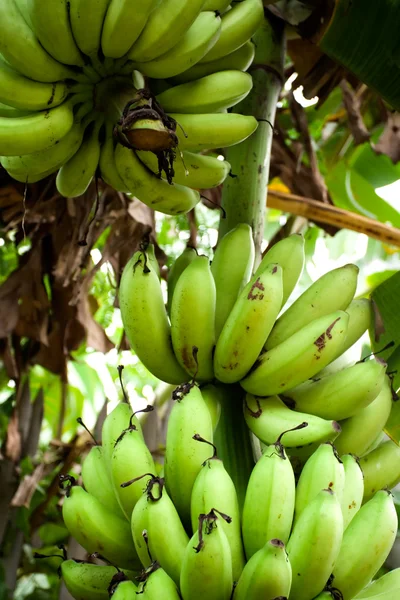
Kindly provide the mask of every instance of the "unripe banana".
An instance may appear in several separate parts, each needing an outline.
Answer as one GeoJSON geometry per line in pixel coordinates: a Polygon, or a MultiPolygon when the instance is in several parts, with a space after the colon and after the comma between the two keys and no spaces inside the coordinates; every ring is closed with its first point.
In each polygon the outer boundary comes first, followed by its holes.
{"type": "Polygon", "coordinates": [[[35,175],[31,175],[25,171],[25,172],[21,171],[17,171],[9,170],[7,171],[10,176],[17,181],[25,184],[30,183],[35,183],[42,180],[47,177],[51,175],[57,171],[57,168],[53,168],[49,170],[35,175]]]}
{"type": "Polygon", "coordinates": [[[364,476],[364,495],[363,500],[364,502],[373,496],[379,490],[383,488],[393,489],[400,481],[400,447],[393,440],[388,440],[361,458],[360,463],[364,476]]]}
{"type": "Polygon", "coordinates": [[[282,268],[276,264],[272,264],[263,270],[260,275],[254,276],[241,292],[232,309],[223,327],[216,346],[214,356],[214,371],[216,378],[225,383],[234,383],[244,378],[256,361],[272,328],[282,306],[282,268]]]}
{"type": "Polygon", "coordinates": [[[99,117],[93,124],[89,125],[89,130],[85,131],[83,142],[77,151],[60,169],[57,175],[56,182],[57,189],[61,195],[68,198],[76,197],[83,194],[89,186],[95,174],[100,158],[100,150],[99,131],[103,123],[103,117],[99,117]]]}
{"type": "Polygon", "coordinates": [[[340,504],[336,495],[331,489],[323,489],[315,496],[305,508],[294,528],[287,545],[287,551],[293,573],[293,577],[289,600],[310,600],[323,590],[331,574],[340,550],[343,536],[343,519],[340,504]]]}
{"type": "Polygon", "coordinates": [[[63,102],[68,94],[68,90],[67,86],[64,82],[48,83],[41,83],[27,78],[15,71],[4,61],[0,58],[0,101],[17,109],[35,111],[46,110],[59,105],[63,102]]]}
{"type": "MultiPolygon", "coordinates": [[[[230,546],[232,559],[232,571],[234,581],[238,581],[245,564],[245,559],[241,532],[240,511],[235,486],[231,478],[227,472],[222,461],[217,456],[215,447],[214,455],[203,463],[201,470],[195,479],[191,497],[191,513],[192,529],[194,533],[198,525],[199,514],[208,514],[217,504],[223,512],[231,517],[231,523],[221,520],[219,524],[225,532],[230,546]]],[[[200,439],[200,443],[205,440],[200,439]]]]}
{"type": "Polygon", "coordinates": [[[143,595],[140,597],[144,600],[180,600],[181,597],[174,582],[164,570],[155,562],[148,571],[147,577],[142,588],[138,593],[143,595]]]}
{"type": "Polygon", "coordinates": [[[209,514],[200,514],[198,529],[189,542],[186,548],[181,572],[180,585],[183,600],[197,600],[202,597],[211,600],[229,600],[231,596],[233,583],[231,550],[225,533],[221,525],[220,519],[225,518],[229,524],[229,516],[223,515],[217,517],[218,510],[214,509],[209,514]]]}
{"type": "Polygon", "coordinates": [[[190,515],[191,497],[192,489],[196,478],[202,467],[202,463],[209,457],[209,451],[206,446],[194,440],[193,436],[198,433],[202,438],[212,441],[213,437],[213,431],[210,413],[198,387],[191,384],[186,384],[174,392],[173,398],[175,402],[169,417],[166,440],[165,467],[165,479],[167,490],[172,499],[185,526],[190,527],[191,519],[190,515]]]}
{"type": "Polygon", "coordinates": [[[305,258],[304,249],[304,237],[300,234],[293,234],[279,241],[270,248],[264,256],[254,275],[260,275],[269,264],[276,263],[281,266],[283,273],[283,293],[282,306],[285,304],[296,285],[303,271],[305,258]]]}
{"type": "Polygon", "coordinates": [[[255,46],[250,40],[233,52],[216,60],[205,63],[198,63],[187,70],[174,77],[172,80],[176,84],[189,82],[214,73],[232,69],[244,71],[247,71],[253,61],[255,53],[255,46]]]}
{"type": "Polygon", "coordinates": [[[373,359],[365,362],[360,362],[352,366],[322,378],[308,381],[295,388],[291,389],[286,395],[294,402],[294,409],[313,414],[322,418],[339,420],[346,419],[355,415],[372,403],[381,391],[385,380],[386,364],[381,361],[373,359]]]}
{"type": "Polygon", "coordinates": [[[167,308],[169,315],[171,312],[172,298],[178,280],[181,275],[186,268],[194,259],[198,255],[195,249],[191,247],[186,247],[182,253],[173,263],[169,271],[168,276],[168,293],[167,308]]]}
{"type": "Polygon", "coordinates": [[[364,477],[358,460],[353,454],[346,454],[341,457],[345,474],[345,479],[341,502],[344,525],[344,530],[345,530],[361,507],[364,491],[364,477]]]}
{"type": "Polygon", "coordinates": [[[157,561],[166,572],[175,582],[178,586],[184,556],[189,539],[186,533],[173,502],[163,487],[165,480],[158,478],[153,478],[150,483],[147,489],[148,506],[147,509],[147,529],[149,548],[152,559],[157,561]]]}
{"type": "Polygon", "coordinates": [[[310,503],[319,493],[323,489],[328,489],[334,491],[339,502],[341,502],[345,485],[345,472],[343,464],[338,455],[333,445],[329,442],[320,445],[318,449],[314,452],[304,465],[297,484],[296,491],[295,516],[295,524],[303,512],[310,503]]]}
{"type": "Polygon", "coordinates": [[[130,345],[148,370],[161,380],[176,384],[186,380],[187,376],[178,363],[172,350],[171,335],[171,330],[165,309],[163,296],[160,282],[145,253],[140,251],[133,256],[124,269],[120,283],[119,298],[122,320],[130,345]]]}
{"type": "Polygon", "coordinates": [[[392,397],[391,386],[389,378],[385,377],[382,389],[373,402],[350,418],[340,423],[342,430],[340,436],[335,440],[335,445],[339,455],[351,453],[357,456],[363,456],[369,449],[372,443],[383,429],[389,417],[392,406],[392,397]]]}
{"type": "Polygon", "coordinates": [[[208,258],[204,256],[196,256],[183,272],[176,283],[171,306],[171,334],[174,351],[180,365],[198,381],[212,380],[214,376],[212,355],[215,342],[215,313],[216,295],[214,279],[211,272],[208,258]]]}
{"type": "Polygon", "coordinates": [[[171,215],[184,214],[190,211],[200,201],[200,196],[198,192],[187,187],[175,184],[170,184],[165,180],[159,178],[142,163],[134,151],[119,144],[118,143],[114,153],[117,170],[126,188],[135,196],[139,197],[140,200],[154,210],[171,215]]]}
{"type": "Polygon", "coordinates": [[[111,562],[122,568],[133,569],[140,568],[140,562],[137,556],[132,539],[129,523],[111,512],[95,498],[81,488],[74,485],[69,491],[64,499],[62,512],[65,525],[69,532],[88,553],[97,552],[111,562]]]}
{"type": "Polygon", "coordinates": [[[239,143],[248,138],[257,128],[258,124],[255,117],[233,113],[188,114],[176,113],[171,113],[169,116],[176,120],[178,124],[176,133],[178,137],[180,150],[198,151],[203,150],[228,147],[239,143]]]}
{"type": "Polygon", "coordinates": [[[244,406],[244,413],[246,422],[252,432],[265,444],[273,444],[283,432],[288,431],[285,435],[285,448],[295,448],[333,440],[340,434],[340,425],[334,421],[328,421],[315,416],[291,410],[279,397],[275,396],[264,398],[247,394],[244,406]],[[307,423],[307,427],[298,430],[292,429],[304,422],[307,423]]]}
{"type": "Polygon", "coordinates": [[[109,185],[115,190],[126,194],[129,190],[122,180],[118,172],[115,161],[114,152],[114,141],[112,133],[113,129],[113,124],[110,122],[106,122],[106,135],[101,148],[99,164],[100,175],[104,182],[109,185]]]}
{"type": "Polygon", "coordinates": [[[148,568],[152,562],[152,558],[149,553],[147,533],[148,525],[148,496],[147,492],[148,488],[147,486],[143,493],[136,503],[131,515],[131,528],[132,536],[136,551],[141,562],[144,568],[148,568]]]}
{"type": "Polygon", "coordinates": [[[137,592],[137,586],[131,581],[123,581],[118,583],[118,585],[114,588],[112,592],[112,596],[113,600],[135,600],[137,592]]]}
{"type": "Polygon", "coordinates": [[[370,598],[374,600],[376,596],[381,600],[395,600],[399,597],[400,591],[400,568],[397,568],[374,580],[355,597],[358,600],[370,598]],[[389,593],[394,594],[391,596],[381,595],[389,593]]]}
{"type": "Polygon", "coordinates": [[[251,226],[242,222],[220,239],[217,246],[211,266],[211,271],[215,280],[216,292],[216,309],[215,320],[216,338],[218,339],[224,325],[242,289],[248,282],[250,278],[254,262],[255,252],[251,226]]]}
{"type": "Polygon", "coordinates": [[[340,591],[344,600],[350,600],[365,587],[374,576],[387,558],[397,534],[398,520],[396,511],[391,494],[384,490],[380,490],[359,510],[346,530],[343,537],[342,545],[333,570],[334,579],[332,585],[340,591]]]}
{"type": "Polygon", "coordinates": [[[132,424],[116,441],[111,458],[111,474],[116,494],[122,510],[128,519],[130,519],[134,506],[142,494],[142,490],[146,485],[148,479],[139,480],[134,482],[129,485],[124,485],[141,476],[146,473],[155,473],[155,468],[154,461],[150,452],[147,447],[139,430],[132,424]]]}
{"type": "Polygon", "coordinates": [[[265,448],[261,457],[254,467],[248,483],[245,499],[242,518],[242,532],[246,555],[248,560],[270,540],[274,538],[280,539],[284,544],[288,540],[292,525],[295,503],[295,478],[291,463],[280,440],[265,448]]]}
{"type": "Polygon", "coordinates": [[[301,329],[315,320],[327,315],[332,312],[346,309],[352,300],[356,290],[358,271],[358,266],[350,264],[330,271],[321,277],[308,288],[283,314],[277,321],[266,343],[266,348],[271,349],[279,345],[301,329]]]}
{"type": "Polygon", "coordinates": [[[119,58],[126,54],[142,32],[146,24],[148,18],[157,3],[156,0],[141,0],[140,4],[130,0],[110,0],[105,17],[102,30],[101,41],[101,46],[104,56],[108,57],[119,58]]]}
{"type": "MultiPolygon", "coordinates": [[[[349,316],[349,321],[346,338],[344,344],[340,350],[340,355],[322,371],[324,375],[335,372],[342,369],[347,363],[343,364],[343,356],[361,337],[370,326],[372,319],[372,305],[370,300],[366,298],[360,298],[352,301],[346,309],[346,311],[349,316]]],[[[355,359],[358,360],[359,356],[355,359]]]]}
{"type": "Polygon", "coordinates": [[[82,464],[82,482],[87,492],[96,498],[109,510],[121,518],[126,518],[121,509],[117,499],[104,455],[103,447],[99,446],[93,446],[82,464]]]}
{"type": "Polygon", "coordinates": [[[114,577],[124,577],[123,573],[119,573],[115,566],[105,566],[88,563],[84,563],[73,560],[66,560],[62,562],[60,570],[62,578],[68,591],[75,600],[108,600],[109,596],[108,589],[114,577]]]}
{"type": "Polygon", "coordinates": [[[12,156],[28,154],[32,152],[40,151],[55,145],[69,132],[73,124],[73,113],[71,107],[68,103],[64,103],[49,110],[34,113],[30,116],[19,117],[11,119],[4,117],[0,117],[0,155],[5,156],[12,156]]]}
{"type": "Polygon", "coordinates": [[[266,543],[263,547],[254,554],[246,564],[234,592],[233,600],[273,600],[279,598],[288,598],[292,580],[292,569],[286,551],[284,543],[280,540],[276,539],[272,539],[266,543]]]}
{"type": "Polygon", "coordinates": [[[212,422],[213,431],[215,432],[219,423],[221,415],[222,405],[224,393],[221,388],[213,384],[207,384],[201,387],[201,393],[204,400],[209,410],[212,422]]]}
{"type": "Polygon", "coordinates": [[[221,33],[219,39],[215,45],[200,62],[207,62],[216,60],[232,52],[247,42],[254,34],[261,24],[264,15],[262,0],[245,0],[234,5],[232,9],[224,13],[222,17],[221,33]]]}
{"type": "Polygon", "coordinates": [[[98,51],[100,47],[102,29],[108,6],[110,0],[69,0],[69,15],[73,36],[77,45],[82,52],[90,57],[96,68],[100,62],[98,58],[98,51]]]}
{"type": "Polygon", "coordinates": [[[129,427],[131,418],[136,427],[140,430],[140,426],[138,426],[138,421],[136,416],[132,416],[133,414],[130,404],[126,402],[120,402],[107,416],[102,427],[102,444],[104,459],[111,473],[111,458],[114,448],[116,442],[124,430],[125,430],[129,427]]]}
{"type": "Polygon", "coordinates": [[[212,74],[192,82],[181,84],[170,88],[157,96],[158,101],[166,112],[187,113],[211,113],[234,106],[248,95],[252,88],[252,77],[247,73],[237,70],[230,70],[212,74]]]}
{"type": "MultiPolygon", "coordinates": [[[[216,187],[222,184],[230,172],[230,164],[226,161],[220,160],[214,156],[188,152],[183,152],[176,156],[173,167],[174,172],[173,179],[174,183],[196,189],[207,189],[216,187]]],[[[158,160],[155,154],[145,151],[138,151],[137,155],[144,164],[154,173],[159,173],[158,160]]]]}
{"type": "Polygon", "coordinates": [[[206,55],[219,38],[221,27],[221,19],[218,13],[208,11],[199,13],[196,19],[183,35],[175,46],[158,57],[150,61],[133,63],[134,66],[144,74],[155,79],[163,79],[175,76],[184,72],[206,55]]]}
{"type": "Polygon", "coordinates": [[[262,396],[268,396],[285,392],[312,377],[326,365],[330,362],[345,339],[348,321],[348,315],[344,312],[338,311],[316,319],[298,331],[282,343],[261,355],[248,376],[240,382],[242,387],[248,392],[262,396]]]}
{"type": "Polygon", "coordinates": [[[203,11],[206,11],[210,10],[214,11],[218,11],[222,13],[226,10],[229,5],[231,1],[232,0],[206,0],[205,3],[202,8],[203,11]]]}

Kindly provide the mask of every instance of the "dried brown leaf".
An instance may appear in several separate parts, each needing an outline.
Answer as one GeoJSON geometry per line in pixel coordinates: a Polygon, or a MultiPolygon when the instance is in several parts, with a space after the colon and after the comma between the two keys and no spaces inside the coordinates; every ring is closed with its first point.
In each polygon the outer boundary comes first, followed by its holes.
{"type": "Polygon", "coordinates": [[[388,119],[384,130],[378,141],[373,148],[377,154],[386,154],[391,159],[394,164],[397,164],[400,160],[400,113],[395,112],[388,115],[388,119]]]}
{"type": "Polygon", "coordinates": [[[370,134],[364,123],[360,108],[360,101],[346,80],[342,80],[340,87],[342,91],[344,106],[348,116],[348,123],[350,131],[353,136],[355,145],[358,145],[364,143],[369,140],[370,134]]]}
{"type": "Polygon", "coordinates": [[[46,470],[46,466],[41,462],[35,469],[31,475],[27,475],[21,480],[17,490],[11,502],[11,507],[23,507],[29,508],[30,506],[31,500],[36,490],[39,483],[42,479],[44,475],[46,470]]]}

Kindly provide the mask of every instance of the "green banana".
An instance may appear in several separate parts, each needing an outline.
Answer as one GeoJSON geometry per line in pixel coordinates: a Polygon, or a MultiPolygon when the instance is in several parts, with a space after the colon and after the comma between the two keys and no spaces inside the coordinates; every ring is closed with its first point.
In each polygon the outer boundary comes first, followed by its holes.
{"type": "Polygon", "coordinates": [[[57,171],[57,167],[52,168],[47,171],[32,175],[26,172],[9,170],[7,171],[10,176],[17,181],[25,184],[38,182],[51,175],[57,171]]]}
{"type": "MultiPolygon", "coordinates": [[[[380,595],[385,594],[389,592],[393,594],[392,600],[396,600],[399,596],[400,590],[400,568],[397,568],[374,580],[355,597],[357,600],[362,599],[380,597],[380,595]]],[[[381,600],[386,600],[386,596],[382,596],[381,600]]],[[[391,600],[390,596],[387,596],[387,600],[391,600]]]]}
{"type": "Polygon", "coordinates": [[[174,351],[180,365],[198,381],[212,380],[214,376],[212,355],[215,342],[215,316],[216,294],[214,280],[210,269],[208,256],[196,256],[179,277],[174,290],[171,307],[171,334],[174,351]]]}
{"type": "Polygon", "coordinates": [[[70,159],[62,165],[57,175],[56,184],[58,192],[64,197],[71,198],[82,195],[88,188],[96,172],[100,157],[100,149],[99,132],[103,122],[103,117],[99,117],[96,121],[89,125],[85,132],[83,141],[80,147],[70,159]]]}
{"type": "Polygon", "coordinates": [[[185,526],[190,527],[191,519],[190,513],[192,489],[197,476],[202,467],[202,463],[208,458],[209,452],[207,448],[193,439],[194,434],[198,434],[205,439],[213,442],[213,431],[210,413],[198,387],[192,384],[186,384],[174,392],[173,397],[175,401],[168,423],[166,441],[165,464],[165,480],[168,493],[172,499],[185,526]]]}
{"type": "Polygon", "coordinates": [[[54,147],[72,128],[74,119],[72,109],[68,102],[45,111],[41,111],[28,116],[19,117],[11,119],[4,117],[0,117],[0,156],[12,156],[28,154],[34,152],[43,150],[50,147],[54,147]]]}
{"type": "Polygon", "coordinates": [[[86,492],[80,487],[73,485],[64,499],[62,512],[65,525],[70,533],[85,550],[90,553],[98,552],[112,563],[117,565],[121,568],[134,569],[140,568],[140,562],[135,551],[129,524],[126,520],[122,519],[110,511],[93,496],[86,492]]]}
{"type": "Polygon", "coordinates": [[[358,267],[352,264],[331,270],[316,281],[289,307],[277,321],[266,343],[266,349],[270,350],[279,345],[301,329],[315,320],[335,311],[346,309],[352,300],[356,290],[358,267]]]}
{"type": "Polygon", "coordinates": [[[83,66],[85,62],[77,46],[72,33],[69,17],[69,13],[70,5],[68,0],[59,0],[51,3],[51,11],[47,3],[42,0],[30,0],[30,16],[32,21],[33,29],[40,43],[49,54],[56,60],[61,63],[69,65],[83,66]]]}
{"type": "Polygon", "coordinates": [[[146,574],[146,579],[141,590],[137,593],[144,594],[141,596],[143,600],[180,600],[180,595],[174,582],[165,571],[161,568],[157,562],[154,562],[146,574]]]}
{"type": "Polygon", "coordinates": [[[204,400],[209,410],[212,422],[213,430],[215,432],[218,426],[220,420],[222,407],[223,397],[223,390],[219,387],[213,384],[209,383],[201,387],[201,393],[204,400]]]}
{"type": "Polygon", "coordinates": [[[134,600],[136,597],[138,587],[131,581],[121,581],[112,591],[112,596],[113,600],[134,600]]]}
{"type": "Polygon", "coordinates": [[[121,509],[114,491],[107,464],[105,460],[103,448],[100,446],[93,446],[82,464],[82,482],[87,492],[96,498],[109,510],[121,518],[126,518],[121,509]]]}
{"type": "Polygon", "coordinates": [[[221,30],[221,19],[218,13],[209,11],[200,13],[192,24],[182,36],[179,42],[166,52],[150,61],[144,62],[134,62],[132,67],[136,68],[145,75],[157,79],[163,79],[176,76],[185,71],[191,67],[207,54],[217,41],[221,30]]]}
{"type": "Polygon", "coordinates": [[[140,431],[140,427],[136,416],[132,416],[133,412],[129,403],[122,401],[109,413],[104,421],[102,428],[102,444],[104,459],[111,473],[111,458],[114,447],[117,440],[125,429],[129,427],[131,417],[133,422],[140,431]]]}
{"type": "Polygon", "coordinates": [[[304,412],[310,413],[326,419],[342,420],[357,415],[360,411],[372,403],[381,391],[385,380],[386,364],[378,360],[373,359],[365,362],[360,362],[352,366],[322,378],[308,381],[288,391],[286,395],[294,402],[294,408],[304,412]]]}
{"type": "Polygon", "coordinates": [[[128,54],[128,58],[134,61],[147,62],[152,60],[164,54],[174,47],[192,24],[202,9],[205,0],[163,0],[163,2],[157,4],[155,8],[151,13],[141,34],[133,45],[128,54]]]}
{"type": "Polygon", "coordinates": [[[208,598],[208,600],[230,600],[233,584],[231,551],[227,537],[221,525],[220,518],[230,522],[229,516],[225,515],[215,509],[206,514],[200,514],[198,522],[198,530],[194,534],[186,548],[184,556],[180,580],[180,588],[184,600],[197,600],[201,598],[208,598]]]}
{"type": "Polygon", "coordinates": [[[247,224],[241,223],[225,235],[218,243],[211,266],[211,271],[215,280],[216,292],[216,303],[215,326],[217,340],[228,317],[242,289],[248,282],[250,278],[254,262],[255,253],[251,227],[247,224]]]}
{"type": "Polygon", "coordinates": [[[156,0],[142,0],[138,3],[131,0],[110,0],[104,20],[101,37],[101,49],[105,57],[120,58],[126,54],[142,32],[151,13],[157,4],[156,0]]]}
{"type": "MultiPolygon", "coordinates": [[[[231,478],[227,472],[222,461],[217,456],[215,446],[213,456],[205,461],[194,483],[191,498],[191,513],[192,531],[197,531],[199,514],[208,514],[214,506],[219,506],[223,513],[231,516],[231,522],[220,521],[220,525],[225,532],[230,546],[232,561],[232,571],[234,581],[238,581],[245,564],[245,559],[241,532],[240,511],[235,486],[231,478]]],[[[197,437],[199,443],[206,441],[201,438],[197,437]]]]}
{"type": "Polygon", "coordinates": [[[168,295],[167,306],[168,314],[171,314],[171,309],[173,294],[178,280],[181,275],[186,268],[194,259],[198,255],[195,249],[191,247],[186,247],[182,253],[173,263],[168,273],[168,281],[167,279],[168,287],[168,295]]]}
{"type": "Polygon", "coordinates": [[[283,293],[282,306],[284,306],[296,285],[303,271],[305,259],[304,246],[304,237],[300,234],[293,234],[277,242],[267,251],[256,271],[255,275],[260,275],[269,264],[276,263],[281,266],[283,273],[283,293]]]}
{"type": "Polygon", "coordinates": [[[155,470],[154,460],[142,437],[141,432],[132,424],[128,429],[124,431],[116,441],[111,458],[111,473],[115,491],[122,510],[128,519],[130,519],[134,506],[142,494],[142,490],[146,483],[146,480],[133,481],[130,485],[125,485],[146,473],[153,473],[155,470]]]}
{"type": "Polygon", "coordinates": [[[249,375],[240,382],[242,386],[247,392],[263,396],[267,396],[285,392],[312,377],[330,362],[345,339],[348,321],[348,316],[344,311],[338,311],[316,319],[295,333],[279,345],[261,354],[249,375]]]}
{"type": "Polygon", "coordinates": [[[227,9],[231,1],[232,0],[205,0],[205,4],[202,8],[203,11],[207,11],[209,10],[223,12],[227,9]]]}
{"type": "Polygon", "coordinates": [[[15,108],[6,104],[0,103],[0,115],[1,117],[5,117],[9,119],[13,119],[19,117],[31,116],[33,114],[32,110],[23,110],[15,108]]]}
{"type": "Polygon", "coordinates": [[[109,185],[115,190],[119,192],[126,193],[128,192],[128,188],[124,183],[121,178],[116,167],[114,152],[114,141],[112,133],[113,131],[113,125],[109,120],[106,124],[106,130],[105,139],[101,147],[99,163],[99,167],[100,175],[104,182],[109,185]]]}
{"type": "Polygon", "coordinates": [[[386,376],[381,390],[377,397],[370,404],[348,419],[344,420],[340,424],[342,430],[340,435],[335,442],[336,449],[340,455],[350,453],[352,453],[358,456],[363,456],[369,449],[372,443],[382,431],[390,414],[392,403],[392,399],[391,384],[389,378],[386,376]]]}
{"type": "MultiPolygon", "coordinates": [[[[176,157],[173,167],[174,172],[173,179],[175,184],[186,186],[193,189],[207,189],[216,187],[222,184],[230,172],[230,164],[224,160],[220,160],[214,156],[188,152],[182,152],[176,157]]],[[[158,173],[158,159],[154,153],[146,151],[137,151],[137,155],[141,161],[154,173],[158,173]]]]}
{"type": "Polygon", "coordinates": [[[83,137],[84,131],[80,123],[75,123],[68,133],[55,145],[40,151],[24,155],[16,156],[2,157],[1,161],[2,165],[7,171],[14,172],[18,172],[23,177],[30,180],[34,176],[47,171],[58,169],[75,154],[81,145],[83,137]]]}
{"type": "Polygon", "coordinates": [[[360,459],[360,465],[364,475],[364,495],[363,500],[364,502],[372,497],[374,493],[383,488],[391,489],[400,482],[400,447],[393,440],[387,440],[360,459]]]}
{"type": "Polygon", "coordinates": [[[343,535],[343,519],[340,504],[336,495],[331,489],[323,489],[315,496],[305,508],[294,528],[287,545],[287,551],[294,576],[288,600],[310,600],[323,590],[331,574],[340,551],[343,535]]]}
{"type": "Polygon", "coordinates": [[[271,539],[259,550],[247,562],[233,594],[233,600],[270,600],[280,598],[288,598],[292,580],[292,569],[286,551],[284,543],[280,540],[276,539],[271,539]]]}
{"type": "Polygon", "coordinates": [[[358,460],[353,454],[345,454],[341,459],[344,469],[345,475],[345,479],[341,502],[344,525],[344,531],[350,523],[361,506],[364,492],[364,476],[358,460]]]}
{"type": "Polygon", "coordinates": [[[23,75],[38,82],[55,82],[67,79],[74,79],[74,71],[58,62],[47,53],[40,43],[35,34],[27,23],[13,0],[3,0],[0,4],[0,20],[1,24],[0,51],[11,67],[23,75]]]}
{"type": "Polygon", "coordinates": [[[62,578],[68,591],[75,600],[108,600],[109,596],[108,589],[113,579],[123,578],[124,574],[118,571],[116,567],[110,566],[104,566],[72,560],[66,560],[62,562],[60,570],[62,578]]]}
{"type": "Polygon", "coordinates": [[[391,494],[384,490],[376,492],[373,498],[361,507],[345,531],[340,551],[333,569],[333,587],[339,590],[344,600],[350,600],[364,588],[377,572],[386,559],[393,545],[397,533],[398,519],[391,494]]]}
{"type": "Polygon", "coordinates": [[[147,491],[151,481],[150,479],[146,488],[136,503],[132,512],[131,521],[131,529],[134,545],[139,558],[144,568],[148,568],[152,562],[152,558],[149,552],[147,535],[148,523],[148,496],[147,491]]]}
{"type": "Polygon", "coordinates": [[[191,114],[174,113],[169,115],[178,123],[177,135],[179,142],[179,149],[183,150],[196,151],[227,147],[240,143],[247,138],[257,129],[258,123],[254,117],[233,113],[191,114]]]}
{"type": "Polygon", "coordinates": [[[174,384],[183,382],[187,379],[187,375],[179,365],[173,353],[171,342],[171,331],[164,305],[161,284],[145,252],[140,251],[135,253],[124,269],[120,283],[119,298],[122,319],[129,343],[147,369],[161,380],[174,384]]]}
{"type": "Polygon", "coordinates": [[[234,106],[249,94],[252,88],[252,77],[247,73],[237,70],[229,70],[212,74],[192,82],[184,83],[168,89],[157,96],[158,102],[162,105],[164,110],[168,112],[185,113],[211,113],[234,106]]]}
{"type": "Polygon", "coordinates": [[[141,162],[136,153],[128,148],[118,144],[115,150],[115,161],[118,172],[124,184],[131,194],[137,197],[145,204],[157,211],[167,214],[173,215],[184,214],[190,211],[200,200],[200,196],[198,192],[187,187],[175,184],[168,184],[166,180],[160,179],[141,162]]]}
{"type": "Polygon", "coordinates": [[[275,396],[264,398],[247,394],[244,406],[244,413],[246,422],[251,431],[265,444],[272,444],[285,430],[285,448],[295,448],[333,440],[340,434],[340,425],[334,421],[328,421],[315,416],[294,411],[287,407],[279,397],[275,396]],[[307,423],[307,427],[296,430],[292,429],[303,422],[307,423]]]}
{"type": "Polygon", "coordinates": [[[222,17],[221,32],[219,39],[212,49],[210,50],[200,62],[207,62],[216,60],[236,50],[246,43],[254,34],[261,24],[264,15],[263,4],[262,0],[244,0],[234,5],[232,9],[224,13],[222,17]]]}
{"type": "Polygon", "coordinates": [[[254,45],[250,40],[241,47],[229,54],[213,61],[205,63],[197,63],[189,69],[172,78],[172,82],[176,84],[189,82],[214,73],[221,71],[233,69],[243,71],[247,71],[253,61],[255,53],[255,49],[254,45]]]}
{"type": "Polygon", "coordinates": [[[244,378],[256,361],[262,349],[282,306],[282,268],[276,264],[271,264],[258,275],[254,276],[241,292],[232,309],[224,325],[217,342],[214,355],[214,371],[216,378],[225,383],[234,383],[244,378]]]}
{"type": "Polygon", "coordinates": [[[58,106],[64,101],[68,94],[68,88],[65,82],[60,81],[55,83],[42,83],[31,80],[19,73],[15,71],[4,61],[0,58],[0,101],[17,109],[26,110],[37,111],[49,109],[58,106]]]}
{"type": "Polygon", "coordinates": [[[280,440],[266,447],[251,474],[247,488],[242,517],[242,532],[246,555],[248,560],[270,540],[276,538],[286,543],[289,538],[293,519],[295,503],[295,477],[291,463],[280,440]]]}
{"type": "Polygon", "coordinates": [[[74,39],[81,52],[90,57],[94,67],[97,68],[100,62],[98,58],[98,52],[100,48],[103,24],[110,0],[69,0],[69,16],[74,39]]]}
{"type": "Polygon", "coordinates": [[[295,514],[294,519],[296,524],[304,510],[319,493],[323,489],[333,490],[340,505],[342,500],[345,483],[345,472],[344,467],[333,445],[329,442],[320,445],[318,449],[314,452],[304,465],[297,483],[296,491],[295,514]]]}

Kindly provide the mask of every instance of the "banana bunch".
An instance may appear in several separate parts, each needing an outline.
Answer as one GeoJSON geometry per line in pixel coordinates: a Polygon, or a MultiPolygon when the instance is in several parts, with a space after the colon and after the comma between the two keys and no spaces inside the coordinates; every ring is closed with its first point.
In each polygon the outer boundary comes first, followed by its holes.
{"type": "Polygon", "coordinates": [[[101,446],[93,446],[82,465],[82,487],[70,476],[63,476],[61,485],[66,490],[62,512],[67,529],[87,551],[106,562],[106,566],[64,559],[59,570],[68,589],[75,600],[133,600],[139,594],[150,600],[196,600],[204,596],[217,600],[313,600],[375,598],[395,600],[400,592],[400,569],[393,571],[378,579],[374,577],[386,559],[396,537],[398,523],[392,495],[384,488],[393,483],[400,455],[387,441],[359,462],[352,453],[340,457],[332,442],[319,443],[296,476],[286,442],[295,431],[306,430],[306,422],[281,433],[274,443],[266,444],[248,479],[243,508],[239,505],[236,487],[218,454],[214,439],[218,430],[220,396],[215,386],[204,386],[204,393],[194,382],[186,382],[175,389],[172,396],[172,410],[168,424],[164,468],[161,476],[145,443],[139,419],[127,402],[121,402],[107,417],[103,425],[101,446]],[[380,472],[380,464],[386,464],[384,476],[380,472]]]}
{"type": "Polygon", "coordinates": [[[231,6],[219,0],[51,0],[3,0],[0,5],[0,163],[13,178],[24,183],[33,183],[57,172],[56,184],[59,193],[67,198],[84,194],[94,177],[99,176],[118,191],[135,196],[153,209],[173,215],[189,212],[200,200],[199,189],[215,187],[222,183],[230,171],[229,163],[203,151],[223,148],[241,142],[257,129],[257,120],[250,116],[227,113],[228,109],[247,96],[252,87],[252,77],[246,72],[254,57],[254,46],[250,40],[263,19],[263,0],[244,0],[231,6]]]}

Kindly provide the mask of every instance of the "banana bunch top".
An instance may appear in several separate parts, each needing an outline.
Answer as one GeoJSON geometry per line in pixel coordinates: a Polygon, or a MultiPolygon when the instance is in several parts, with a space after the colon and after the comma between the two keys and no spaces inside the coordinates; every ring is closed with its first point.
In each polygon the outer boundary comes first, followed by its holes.
{"type": "Polygon", "coordinates": [[[246,72],[254,57],[254,46],[250,40],[263,19],[263,0],[244,0],[231,6],[224,0],[63,0],[54,3],[47,0],[4,0],[0,6],[0,148],[1,164],[16,181],[32,183],[57,172],[56,186],[62,196],[75,197],[85,192],[97,171],[105,182],[119,191],[134,195],[152,208],[168,214],[187,213],[200,199],[197,189],[218,186],[229,173],[229,164],[212,156],[203,156],[200,151],[237,144],[255,131],[257,123],[253,117],[227,113],[227,109],[236,104],[250,92],[253,80],[246,72]]]}

